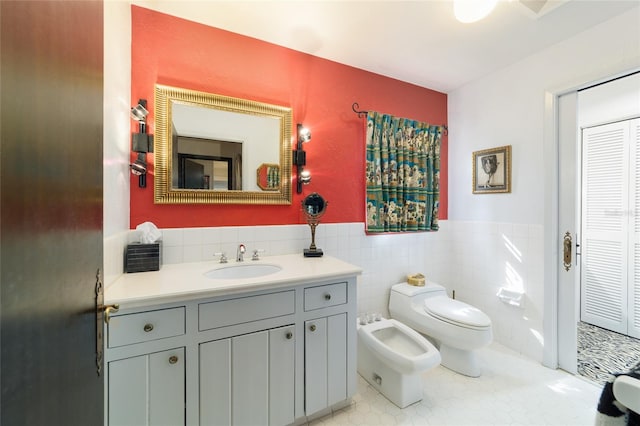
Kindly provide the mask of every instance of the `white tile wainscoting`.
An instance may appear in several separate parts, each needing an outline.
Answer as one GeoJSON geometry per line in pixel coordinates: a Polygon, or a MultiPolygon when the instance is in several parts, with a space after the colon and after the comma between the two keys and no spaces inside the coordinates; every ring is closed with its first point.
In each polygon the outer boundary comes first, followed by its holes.
{"type": "Polygon", "coordinates": [[[451,289],[456,288],[456,297],[481,309],[492,319],[494,335],[494,340],[509,348],[541,363],[543,356],[542,352],[544,341],[543,332],[544,282],[544,229],[542,225],[476,222],[456,222],[449,222],[452,264],[445,285],[451,289]],[[496,295],[501,287],[524,291],[524,305],[520,308],[505,304],[496,295]]]}
{"type": "MultiPolygon", "coordinates": [[[[482,309],[493,321],[495,341],[537,361],[542,361],[543,263],[543,225],[480,222],[440,221],[439,232],[403,234],[365,235],[363,223],[320,224],[317,229],[316,243],[325,253],[364,268],[358,287],[358,313],[380,312],[388,316],[387,307],[390,287],[394,284],[404,280],[407,274],[420,272],[448,288],[450,296],[455,289],[456,298],[482,309]],[[498,289],[505,286],[525,291],[524,309],[506,305],[497,298],[498,289]]],[[[307,224],[293,225],[163,229],[162,251],[164,264],[212,260],[215,252],[225,252],[230,259],[234,258],[238,243],[245,244],[249,257],[254,249],[264,249],[263,256],[300,253],[310,245],[310,230],[307,224]]],[[[105,266],[108,271],[117,268],[117,263],[122,261],[123,244],[138,240],[137,231],[131,230],[125,237],[117,236],[105,240],[105,266]]],[[[112,280],[104,279],[108,286],[112,280]]]]}

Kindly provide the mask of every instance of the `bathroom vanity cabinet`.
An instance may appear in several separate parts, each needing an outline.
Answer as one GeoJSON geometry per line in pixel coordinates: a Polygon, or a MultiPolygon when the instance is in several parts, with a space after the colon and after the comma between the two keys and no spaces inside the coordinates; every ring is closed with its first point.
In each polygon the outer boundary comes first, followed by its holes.
{"type": "Polygon", "coordinates": [[[120,311],[111,314],[105,328],[106,345],[105,356],[105,425],[169,425],[281,425],[302,423],[348,404],[356,389],[356,277],[358,268],[332,278],[298,277],[295,283],[286,279],[262,288],[258,284],[249,290],[223,291],[215,287],[213,292],[203,291],[147,300],[138,297],[120,301],[120,311]],[[174,299],[166,304],[159,301],[174,299]]]}

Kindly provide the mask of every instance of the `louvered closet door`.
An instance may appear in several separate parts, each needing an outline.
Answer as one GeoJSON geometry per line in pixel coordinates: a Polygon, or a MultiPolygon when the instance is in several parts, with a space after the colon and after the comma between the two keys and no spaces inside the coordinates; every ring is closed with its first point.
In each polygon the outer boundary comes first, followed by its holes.
{"type": "Polygon", "coordinates": [[[581,319],[586,322],[621,333],[627,333],[628,290],[627,292],[629,223],[627,214],[629,202],[629,152],[628,148],[629,132],[629,122],[622,122],[584,129],[582,137],[582,232],[581,281],[581,319]]]}
{"type": "Polygon", "coordinates": [[[628,335],[638,338],[640,338],[640,119],[635,119],[630,122],[630,177],[629,182],[631,190],[630,195],[629,211],[630,215],[631,232],[629,236],[629,260],[628,275],[629,279],[628,290],[628,335]]]}

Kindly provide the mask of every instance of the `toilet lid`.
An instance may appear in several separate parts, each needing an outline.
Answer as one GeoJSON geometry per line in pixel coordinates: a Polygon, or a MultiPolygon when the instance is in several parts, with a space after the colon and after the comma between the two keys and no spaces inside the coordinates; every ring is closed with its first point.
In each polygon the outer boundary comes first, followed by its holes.
{"type": "Polygon", "coordinates": [[[438,296],[425,299],[424,304],[425,311],[432,315],[444,321],[459,325],[466,327],[477,328],[485,328],[491,326],[491,320],[487,315],[478,309],[467,304],[444,296],[438,296]]]}

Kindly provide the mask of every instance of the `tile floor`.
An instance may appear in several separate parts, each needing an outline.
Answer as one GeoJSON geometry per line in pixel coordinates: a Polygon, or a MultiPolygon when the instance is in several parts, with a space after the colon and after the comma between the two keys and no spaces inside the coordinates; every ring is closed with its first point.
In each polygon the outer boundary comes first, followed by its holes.
{"type": "Polygon", "coordinates": [[[584,322],[578,322],[577,358],[577,370],[578,374],[596,383],[604,385],[610,378],[612,373],[625,373],[632,369],[636,364],[640,363],[640,339],[635,338],[604,329],[584,322]]]}
{"type": "Polygon", "coordinates": [[[312,422],[309,426],[342,425],[418,425],[423,426],[450,425],[563,425],[593,425],[601,387],[583,378],[571,375],[561,370],[549,369],[498,344],[494,343],[479,352],[484,370],[480,378],[470,378],[456,374],[441,366],[424,374],[424,400],[401,410],[370,386],[359,376],[358,391],[349,407],[312,422]]]}

